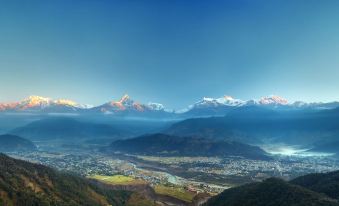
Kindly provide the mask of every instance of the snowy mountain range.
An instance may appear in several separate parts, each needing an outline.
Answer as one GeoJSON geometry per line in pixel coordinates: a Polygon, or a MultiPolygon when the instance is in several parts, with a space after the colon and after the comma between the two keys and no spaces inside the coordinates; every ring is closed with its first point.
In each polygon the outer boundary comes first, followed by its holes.
{"type": "Polygon", "coordinates": [[[275,95],[259,98],[261,99],[243,100],[237,99],[230,96],[225,96],[218,98],[213,98],[205,97],[201,100],[179,111],[168,110],[162,104],[152,102],[145,104],[136,101],[132,99],[127,95],[125,95],[117,101],[111,101],[98,106],[92,107],[74,102],[75,101],[64,99],[55,99],[37,96],[31,96],[21,101],[6,103],[0,103],[0,112],[5,113],[7,112],[18,113],[81,113],[114,115],[133,116],[171,117],[176,116],[192,117],[209,116],[220,116],[224,115],[229,111],[237,107],[252,106],[257,106],[275,109],[286,109],[331,109],[339,107],[339,102],[319,103],[310,103],[298,101],[290,103],[284,98],[275,95]]]}
{"type": "Polygon", "coordinates": [[[37,96],[29,96],[29,97],[21,101],[8,103],[0,103],[0,111],[5,112],[76,112],[80,110],[84,110],[87,109],[87,105],[82,105],[70,100],[64,99],[58,99],[54,100],[50,98],[43,97],[37,96]]]}
{"type": "Polygon", "coordinates": [[[158,103],[153,103],[143,104],[133,100],[126,93],[120,100],[116,101],[111,101],[99,106],[91,108],[90,111],[95,112],[97,112],[105,114],[116,114],[120,115],[125,114],[123,115],[129,114],[133,115],[149,113],[158,113],[165,112],[165,109],[163,105],[158,103]]]}
{"type": "Polygon", "coordinates": [[[282,108],[303,108],[326,109],[331,109],[339,107],[339,102],[331,102],[327,103],[319,102],[315,102],[309,103],[301,101],[291,102],[291,103],[286,99],[282,97],[274,95],[270,95],[272,96],[263,97],[259,99],[244,100],[236,99],[230,96],[226,96],[219,98],[209,98],[205,97],[200,101],[199,101],[194,104],[189,106],[187,110],[202,108],[219,107],[227,106],[232,107],[249,106],[253,106],[253,105],[269,107],[282,108]]]}

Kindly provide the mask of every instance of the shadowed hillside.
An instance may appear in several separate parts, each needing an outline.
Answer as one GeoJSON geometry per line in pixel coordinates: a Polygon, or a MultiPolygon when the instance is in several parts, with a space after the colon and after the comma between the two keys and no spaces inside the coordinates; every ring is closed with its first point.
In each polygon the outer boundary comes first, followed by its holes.
{"type": "Polygon", "coordinates": [[[291,181],[291,183],[299,185],[314,191],[325,194],[328,196],[339,200],[339,171],[334,171],[336,172],[332,172],[323,174],[311,174],[299,177],[291,181]]]}
{"type": "Polygon", "coordinates": [[[221,156],[219,157],[228,156],[241,156],[254,159],[267,158],[266,154],[263,150],[258,147],[232,141],[215,140],[207,139],[199,137],[182,137],[174,136],[163,134],[154,134],[150,135],[147,135],[131,139],[123,140],[118,140],[112,143],[108,150],[112,152],[120,152],[132,154],[147,155],[174,156],[221,156]]]}
{"type": "Polygon", "coordinates": [[[209,206],[338,206],[339,204],[337,200],[328,197],[324,195],[307,189],[300,186],[294,185],[279,179],[274,178],[270,178],[260,183],[255,183],[249,184],[234,188],[226,190],[220,194],[212,198],[204,205],[209,206]]]}
{"type": "Polygon", "coordinates": [[[197,118],[193,119],[189,119],[173,124],[170,128],[166,130],[167,134],[182,136],[200,136],[215,139],[229,139],[249,143],[261,143],[266,141],[273,142],[280,142],[296,144],[311,144],[320,141],[332,142],[336,140],[339,133],[338,114],[338,109],[319,111],[308,110],[286,111],[277,111],[272,109],[253,106],[247,106],[238,108],[233,110],[223,117],[197,118]]]}
{"type": "Polygon", "coordinates": [[[307,205],[316,206],[335,206],[339,205],[339,171],[332,172],[321,174],[311,174],[299,177],[289,182],[274,178],[268,179],[260,183],[253,183],[226,190],[220,194],[210,199],[206,204],[206,206],[250,206],[252,205],[269,206],[273,205],[278,206],[309,206],[307,205]]]}
{"type": "Polygon", "coordinates": [[[5,152],[24,151],[33,151],[37,149],[35,145],[30,141],[21,137],[13,135],[6,134],[4,135],[0,135],[0,152],[5,152]]]}
{"type": "Polygon", "coordinates": [[[28,125],[14,129],[11,133],[24,136],[30,139],[39,140],[57,139],[70,140],[97,138],[111,138],[113,139],[122,135],[122,131],[111,126],[106,124],[93,123],[89,122],[85,122],[70,118],[64,118],[59,117],[55,118],[50,118],[38,120],[28,124],[28,125]]]}
{"type": "MultiPolygon", "coordinates": [[[[69,174],[62,173],[41,165],[14,159],[0,153],[0,205],[15,206],[37,205],[42,206],[69,206],[82,205],[86,206],[107,205],[119,206],[126,205],[141,205],[137,203],[148,202],[140,196],[131,192],[105,189],[96,185],[91,183],[86,179],[69,174]]],[[[145,205],[150,205],[149,202],[145,205]]]]}

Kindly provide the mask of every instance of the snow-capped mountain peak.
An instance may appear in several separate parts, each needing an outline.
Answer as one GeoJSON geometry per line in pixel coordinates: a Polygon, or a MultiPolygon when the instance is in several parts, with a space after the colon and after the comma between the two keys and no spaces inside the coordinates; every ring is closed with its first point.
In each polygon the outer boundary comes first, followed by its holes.
{"type": "Polygon", "coordinates": [[[148,105],[148,107],[152,110],[160,111],[165,109],[164,105],[163,105],[159,103],[149,102],[148,105]]]}
{"type": "Polygon", "coordinates": [[[119,102],[124,103],[125,102],[132,101],[134,100],[131,100],[128,94],[125,94],[120,100],[119,102]]]}
{"type": "Polygon", "coordinates": [[[239,99],[234,99],[233,97],[225,95],[225,96],[219,98],[215,98],[205,97],[200,101],[197,102],[193,105],[189,107],[196,107],[194,108],[201,107],[207,107],[214,106],[212,107],[223,106],[239,106],[244,104],[246,102],[239,99]]]}
{"type": "Polygon", "coordinates": [[[56,105],[61,106],[65,106],[80,107],[80,105],[74,101],[66,99],[58,99],[54,100],[50,98],[46,97],[36,96],[29,96],[29,97],[25,99],[20,103],[22,104],[28,106],[26,107],[44,106],[56,105]]]}
{"type": "Polygon", "coordinates": [[[77,103],[71,100],[65,99],[60,99],[56,100],[53,102],[59,105],[71,106],[75,107],[79,107],[81,106],[77,103]]]}
{"type": "Polygon", "coordinates": [[[288,105],[289,103],[287,99],[286,101],[286,99],[276,95],[272,95],[268,97],[262,97],[259,101],[258,100],[259,104],[266,105],[273,105],[271,104],[278,105],[288,105]]]}
{"type": "Polygon", "coordinates": [[[44,108],[49,106],[52,102],[53,101],[49,98],[38,96],[29,96],[29,97],[25,99],[20,102],[18,102],[16,109],[21,110],[26,110],[32,108],[44,108]]]}
{"type": "Polygon", "coordinates": [[[113,108],[115,109],[113,110],[125,110],[129,108],[134,106],[135,104],[137,107],[138,103],[135,103],[134,100],[133,100],[129,97],[130,96],[126,94],[118,101],[112,101],[108,104],[113,108]]]}
{"type": "Polygon", "coordinates": [[[239,106],[244,104],[245,102],[245,101],[238,99],[234,99],[233,97],[225,95],[224,97],[220,98],[217,99],[218,102],[228,106],[239,106]]]}
{"type": "Polygon", "coordinates": [[[0,103],[0,111],[3,111],[10,110],[16,107],[18,104],[17,102],[13,102],[9,103],[0,103]]]}
{"type": "Polygon", "coordinates": [[[229,96],[225,95],[223,98],[228,101],[233,101],[235,99],[231,96],[229,96]]]}
{"type": "Polygon", "coordinates": [[[47,109],[47,108],[53,112],[54,110],[53,108],[57,107],[59,108],[55,111],[59,111],[63,110],[60,108],[67,108],[67,111],[71,109],[71,110],[75,110],[79,108],[83,108],[82,106],[73,101],[64,99],[60,99],[54,100],[50,98],[38,96],[33,96],[33,95],[26,98],[21,101],[3,104],[0,104],[0,110],[5,111],[34,111],[47,109]]]}
{"type": "Polygon", "coordinates": [[[24,99],[21,103],[26,105],[27,107],[31,107],[38,106],[47,105],[51,103],[51,99],[49,98],[38,96],[29,96],[28,98],[24,99]]]}
{"type": "Polygon", "coordinates": [[[98,110],[102,112],[107,114],[111,114],[125,112],[136,112],[155,111],[160,111],[164,110],[164,106],[162,104],[156,103],[152,103],[145,104],[139,103],[130,98],[130,96],[126,94],[121,98],[117,101],[112,101],[103,105],[94,108],[94,110],[98,110]]]}

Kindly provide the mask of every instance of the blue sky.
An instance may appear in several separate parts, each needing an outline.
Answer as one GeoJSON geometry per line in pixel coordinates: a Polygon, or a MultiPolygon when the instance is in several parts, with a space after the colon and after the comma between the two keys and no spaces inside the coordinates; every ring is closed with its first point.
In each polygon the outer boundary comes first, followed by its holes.
{"type": "Polygon", "coordinates": [[[95,105],[115,99],[127,93],[133,98],[143,102],[153,101],[162,103],[169,108],[181,108],[205,96],[218,97],[225,94],[244,99],[257,98],[275,93],[290,100],[325,101],[339,100],[338,92],[339,84],[339,1],[299,0],[266,1],[252,0],[217,1],[189,0],[118,0],[114,1],[96,0],[52,0],[12,1],[0,0],[0,101],[8,101],[17,100],[33,94],[55,98],[69,98],[81,102],[95,105]]]}

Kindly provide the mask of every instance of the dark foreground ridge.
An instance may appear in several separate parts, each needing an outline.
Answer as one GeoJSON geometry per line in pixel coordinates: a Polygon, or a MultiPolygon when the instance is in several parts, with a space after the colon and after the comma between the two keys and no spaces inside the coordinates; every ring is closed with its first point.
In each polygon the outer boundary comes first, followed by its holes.
{"type": "Polygon", "coordinates": [[[275,178],[271,178],[259,183],[253,183],[226,190],[220,194],[210,199],[205,205],[210,206],[272,206],[270,205],[279,206],[339,206],[339,171],[325,174],[312,174],[300,177],[288,182],[275,178]]]}
{"type": "Polygon", "coordinates": [[[13,206],[25,206],[29,205],[48,206],[73,206],[77,205],[88,206],[111,205],[115,206],[126,205],[136,205],[128,202],[133,201],[138,202],[138,198],[134,193],[125,191],[110,190],[99,187],[91,183],[86,179],[70,174],[58,172],[48,167],[19,160],[14,159],[0,153],[0,205],[13,206]]]}

